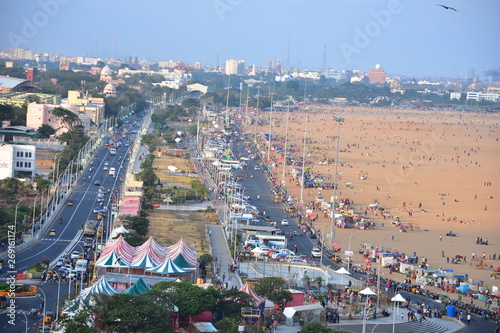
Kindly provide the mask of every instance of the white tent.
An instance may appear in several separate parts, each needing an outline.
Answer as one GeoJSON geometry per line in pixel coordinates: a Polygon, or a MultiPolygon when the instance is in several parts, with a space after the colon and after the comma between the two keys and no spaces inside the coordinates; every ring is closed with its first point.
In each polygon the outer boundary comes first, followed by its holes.
{"type": "Polygon", "coordinates": [[[402,295],[398,293],[398,294],[391,298],[391,301],[396,302],[406,302],[406,300],[402,295]]]}
{"type": "Polygon", "coordinates": [[[116,237],[120,234],[125,233],[129,233],[129,229],[128,231],[123,225],[112,230],[111,234],[109,238],[110,241],[113,241],[115,237],[116,237]]]}
{"type": "Polygon", "coordinates": [[[289,327],[293,325],[293,317],[298,311],[302,315],[307,316],[311,312],[313,316],[312,321],[316,322],[320,322],[320,314],[324,309],[322,305],[318,303],[314,303],[316,304],[302,305],[303,306],[286,307],[283,312],[286,317],[286,323],[289,327]]]}
{"type": "Polygon", "coordinates": [[[360,294],[365,295],[376,295],[376,293],[368,287],[366,288],[361,291],[360,290],[360,294]]]}
{"type": "Polygon", "coordinates": [[[348,271],[343,267],[342,267],[334,272],[337,272],[335,273],[346,275],[352,274],[348,271]]]}

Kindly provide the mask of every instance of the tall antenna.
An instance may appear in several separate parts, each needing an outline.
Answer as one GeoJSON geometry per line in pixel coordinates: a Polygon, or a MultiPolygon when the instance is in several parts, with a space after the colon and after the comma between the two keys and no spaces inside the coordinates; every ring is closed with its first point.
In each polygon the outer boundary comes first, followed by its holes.
{"type": "Polygon", "coordinates": [[[219,68],[219,54],[217,54],[216,65],[216,69],[218,72],[219,68]]]}
{"type": "Polygon", "coordinates": [[[326,44],[324,44],[323,60],[322,65],[322,66],[321,70],[323,75],[325,75],[326,71],[326,44]]]}

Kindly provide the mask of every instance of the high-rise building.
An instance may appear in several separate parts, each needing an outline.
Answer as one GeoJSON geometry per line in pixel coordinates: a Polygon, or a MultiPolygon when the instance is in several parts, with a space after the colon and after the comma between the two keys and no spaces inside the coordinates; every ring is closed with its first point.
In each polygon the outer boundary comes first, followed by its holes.
{"type": "Polygon", "coordinates": [[[225,70],[227,75],[243,75],[245,71],[245,64],[244,60],[237,60],[229,59],[231,60],[226,60],[226,68],[225,70]]]}
{"type": "Polygon", "coordinates": [[[368,71],[367,75],[369,79],[370,83],[375,83],[384,84],[386,81],[386,73],[381,67],[378,63],[373,70],[372,68],[370,71],[368,71]]]}
{"type": "Polygon", "coordinates": [[[62,72],[62,70],[69,71],[70,69],[70,61],[69,59],[65,57],[61,57],[60,61],[59,68],[62,72]]]}

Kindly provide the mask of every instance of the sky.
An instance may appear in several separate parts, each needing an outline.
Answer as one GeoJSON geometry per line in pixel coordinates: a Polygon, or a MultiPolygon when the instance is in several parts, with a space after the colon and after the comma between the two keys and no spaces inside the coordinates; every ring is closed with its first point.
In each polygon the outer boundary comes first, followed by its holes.
{"type": "Polygon", "coordinates": [[[320,70],[326,58],[326,67],[338,70],[368,70],[379,64],[390,75],[407,75],[436,77],[467,78],[471,67],[481,78],[485,70],[500,67],[500,19],[500,0],[145,0],[139,1],[119,0],[3,0],[0,12],[0,49],[25,47],[31,50],[69,56],[114,57],[130,56],[153,61],[179,60],[191,64],[199,60],[204,65],[224,65],[226,59],[243,59],[247,65],[265,66],[268,59],[280,60],[282,64],[320,70]],[[441,8],[438,4],[450,6],[457,10],[441,8]]]}

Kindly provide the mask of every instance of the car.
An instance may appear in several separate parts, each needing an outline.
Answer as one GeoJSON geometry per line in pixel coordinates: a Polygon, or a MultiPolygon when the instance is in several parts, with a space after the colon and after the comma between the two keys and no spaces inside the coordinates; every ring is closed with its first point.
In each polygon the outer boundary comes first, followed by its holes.
{"type": "Polygon", "coordinates": [[[78,277],[78,273],[79,274],[76,270],[73,269],[66,275],[70,278],[74,278],[78,277]]]}
{"type": "Polygon", "coordinates": [[[254,168],[255,171],[260,171],[261,169],[259,165],[255,165],[254,168]]]}
{"type": "Polygon", "coordinates": [[[104,207],[100,208],[100,213],[107,213],[108,207],[106,206],[102,206],[104,207]]]}
{"type": "Polygon", "coordinates": [[[269,252],[271,249],[271,248],[263,246],[261,247],[257,247],[251,250],[251,253],[256,256],[258,255],[261,256],[266,256],[269,252]]]}
{"type": "Polygon", "coordinates": [[[275,234],[278,235],[283,235],[283,231],[280,229],[276,229],[275,234]]]}
{"type": "Polygon", "coordinates": [[[107,161],[105,161],[104,165],[107,166],[109,166],[111,164],[107,161]]]}
{"type": "Polygon", "coordinates": [[[62,268],[68,271],[72,270],[73,268],[71,264],[65,264],[65,265],[60,268],[62,268]]]}
{"type": "Polygon", "coordinates": [[[281,225],[284,226],[288,226],[289,225],[289,221],[287,219],[283,219],[281,222],[281,225]]]}
{"type": "Polygon", "coordinates": [[[129,147],[131,145],[129,143],[125,143],[125,147],[129,147]]]}
{"type": "Polygon", "coordinates": [[[322,254],[320,249],[316,247],[314,247],[311,252],[312,259],[313,258],[320,258],[322,254]]]}
{"type": "Polygon", "coordinates": [[[102,186],[101,186],[98,191],[99,194],[105,194],[107,193],[106,189],[102,186]]]}
{"type": "Polygon", "coordinates": [[[295,258],[291,258],[287,260],[287,263],[292,264],[308,264],[308,262],[306,260],[302,259],[295,258]]]}
{"type": "Polygon", "coordinates": [[[73,251],[70,256],[71,260],[79,259],[79,258],[83,257],[79,251],[73,251]]]}
{"type": "Polygon", "coordinates": [[[67,268],[62,267],[58,269],[57,272],[56,272],[59,277],[64,277],[62,276],[66,277],[69,273],[69,270],[65,269],[67,268]]]}
{"type": "Polygon", "coordinates": [[[91,247],[94,241],[94,239],[90,237],[86,237],[88,238],[85,238],[83,245],[85,247],[91,247]]]}
{"type": "Polygon", "coordinates": [[[55,229],[50,229],[50,231],[49,235],[52,236],[56,236],[56,234],[57,234],[55,229]]]}
{"type": "Polygon", "coordinates": [[[93,209],[93,213],[96,214],[100,213],[101,212],[101,208],[97,207],[94,207],[93,209]]]}
{"type": "Polygon", "coordinates": [[[95,180],[94,185],[99,186],[101,185],[101,182],[100,181],[96,181],[95,180]]]}
{"type": "Polygon", "coordinates": [[[55,265],[55,267],[60,267],[64,265],[65,264],[65,260],[62,258],[58,259],[58,260],[55,265]]]}
{"type": "Polygon", "coordinates": [[[103,171],[108,171],[109,169],[109,167],[108,166],[104,166],[103,171]]]}

